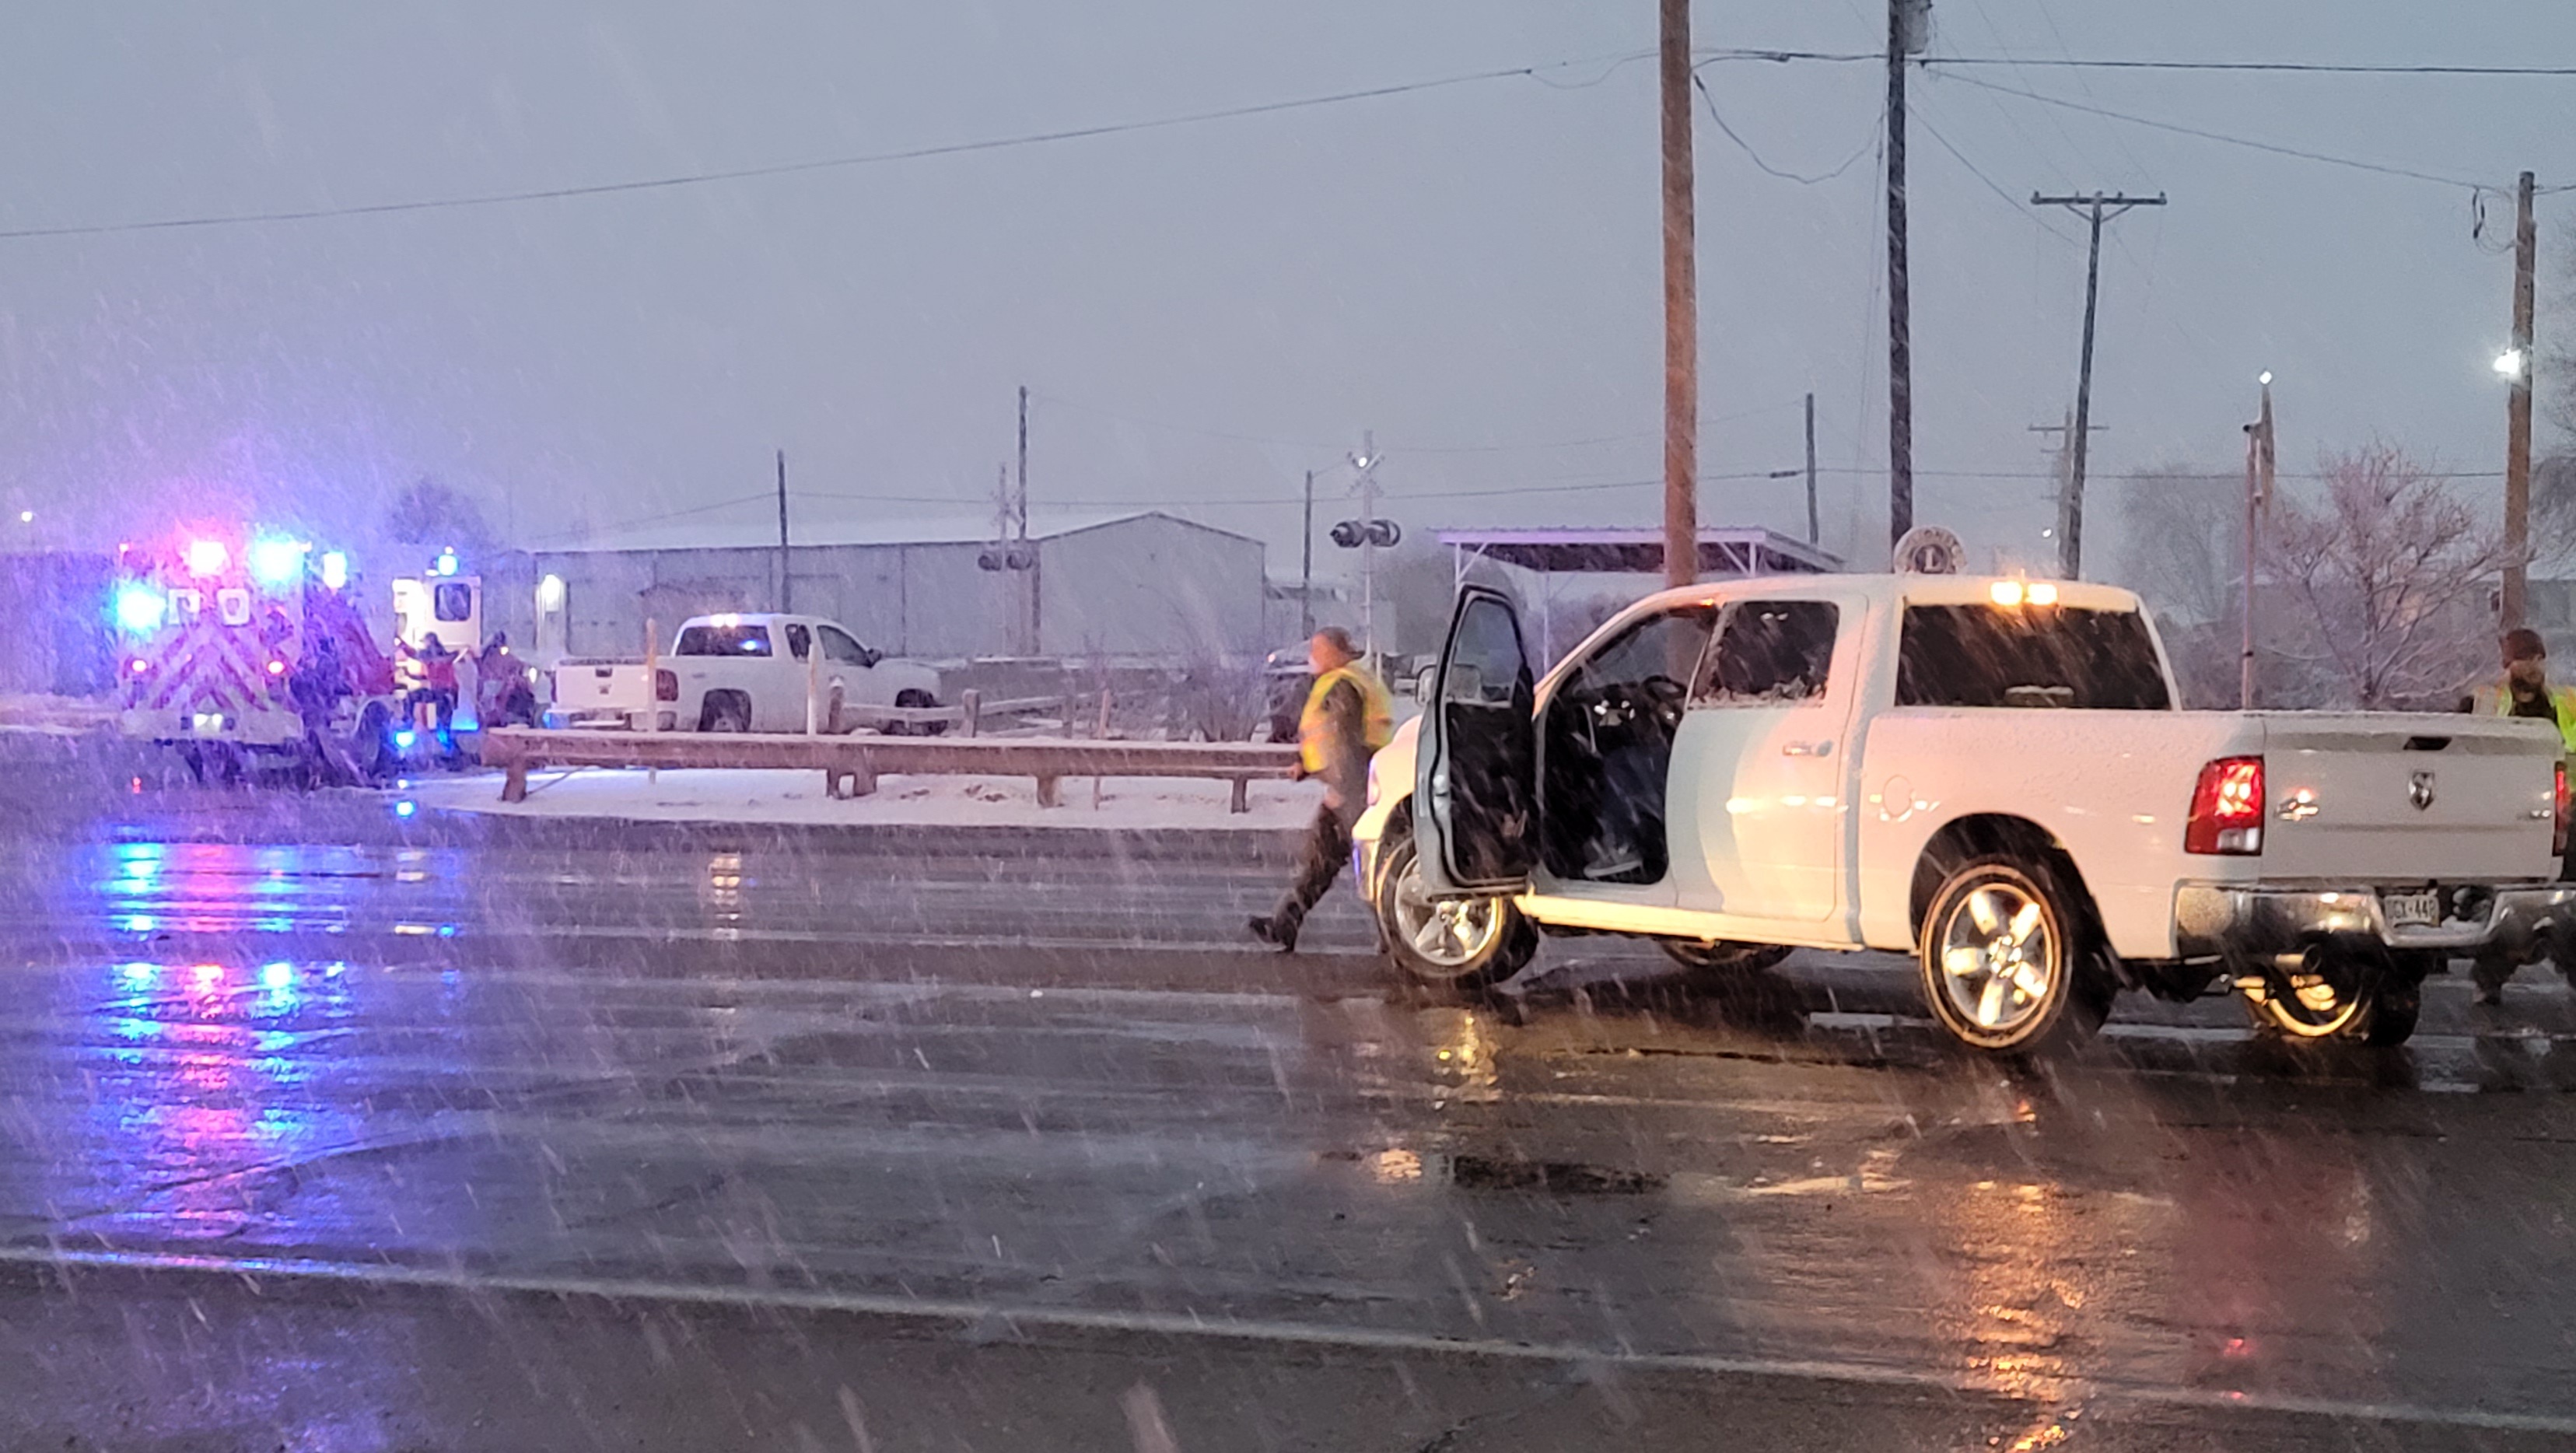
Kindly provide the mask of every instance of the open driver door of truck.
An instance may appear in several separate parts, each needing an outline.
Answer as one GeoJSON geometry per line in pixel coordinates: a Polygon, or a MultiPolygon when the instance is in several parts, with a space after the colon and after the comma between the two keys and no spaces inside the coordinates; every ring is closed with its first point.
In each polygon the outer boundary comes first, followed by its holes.
{"type": "Polygon", "coordinates": [[[1427,849],[1421,856],[1421,876],[1434,892],[1525,892],[1537,842],[1534,703],[1535,680],[1516,613],[1506,596],[1488,588],[1466,585],[1459,596],[1439,666],[1436,690],[1426,708],[1416,790],[1427,849]]]}

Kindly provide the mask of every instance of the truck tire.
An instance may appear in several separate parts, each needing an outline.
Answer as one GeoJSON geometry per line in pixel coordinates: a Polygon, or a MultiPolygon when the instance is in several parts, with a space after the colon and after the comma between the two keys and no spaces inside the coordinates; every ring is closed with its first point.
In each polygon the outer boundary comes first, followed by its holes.
{"type": "Polygon", "coordinates": [[[2394,975],[2383,979],[2374,995],[2363,1037],[2365,1043],[2375,1047],[2392,1047],[2404,1044],[2417,1029],[2421,1011],[2421,983],[2401,975],[2394,975]]]}
{"type": "MultiPolygon", "coordinates": [[[[898,691],[894,703],[897,707],[907,709],[933,709],[939,704],[930,692],[915,688],[898,691]]],[[[926,736],[936,736],[944,734],[948,724],[944,722],[921,723],[917,727],[910,723],[890,722],[886,734],[895,735],[916,734],[926,736]]]]}
{"type": "Polygon", "coordinates": [[[1707,942],[1679,939],[1657,939],[1658,948],[1693,977],[1717,980],[1763,972],[1780,964],[1794,951],[1790,946],[1721,941],[1707,942]]]}
{"type": "Polygon", "coordinates": [[[2246,995],[2248,1011],[2258,1029],[2297,1039],[2356,1039],[2374,1047],[2402,1045],[2415,1032],[2421,1013],[2421,966],[2398,962],[2379,962],[2376,954],[2321,945],[2301,969],[2246,995]]]}
{"type": "Polygon", "coordinates": [[[702,732],[742,733],[750,731],[750,705],[733,692],[709,693],[703,701],[698,729],[702,732]]]}
{"type": "Polygon", "coordinates": [[[1507,897],[1489,896],[1438,900],[1429,895],[1421,881],[1415,837],[1409,830],[1398,829],[1384,840],[1374,907],[1388,959],[1412,988],[1462,995],[1507,981],[1530,961],[1537,948],[1537,933],[1507,897]]]}
{"type": "Polygon", "coordinates": [[[1918,958],[1928,1007],[1936,1023],[1965,1045],[1994,1054],[2029,1054],[2072,1048],[2089,1039],[2107,1017],[2117,987],[2102,961],[2105,951],[2084,900],[2057,865],[1994,853],[1971,859],[1953,870],[1934,894],[1918,935],[1918,958]]]}

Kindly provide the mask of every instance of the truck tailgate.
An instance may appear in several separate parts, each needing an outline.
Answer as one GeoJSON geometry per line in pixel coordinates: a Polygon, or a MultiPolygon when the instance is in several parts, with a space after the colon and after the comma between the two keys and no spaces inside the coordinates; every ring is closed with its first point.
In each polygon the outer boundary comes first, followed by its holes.
{"type": "Polygon", "coordinates": [[[560,662],[552,669],[553,709],[566,716],[649,710],[653,704],[653,691],[644,662],[637,661],[587,660],[571,659],[560,662]]]}
{"type": "Polygon", "coordinates": [[[2552,819],[2558,734],[2546,723],[2463,715],[2263,713],[2264,758],[2270,807],[2259,871],[2264,880],[2375,883],[2544,879],[2556,876],[2552,819]]]}

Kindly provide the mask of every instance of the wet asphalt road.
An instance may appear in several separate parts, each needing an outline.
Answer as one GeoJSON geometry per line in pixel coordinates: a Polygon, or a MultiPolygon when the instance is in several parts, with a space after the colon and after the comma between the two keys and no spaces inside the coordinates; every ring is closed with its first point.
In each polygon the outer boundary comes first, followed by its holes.
{"type": "Polygon", "coordinates": [[[535,827],[401,815],[392,799],[185,791],[114,750],[0,741],[0,1351],[0,1447],[158,1449],[804,1448],[1417,1449],[1882,1445],[1895,1448],[2507,1447],[2576,1445],[2576,1016],[2563,983],[2526,970],[2502,1011],[2471,1010],[2464,977],[2433,981],[2418,1041],[2402,1052],[2282,1046],[2249,1035],[2237,1005],[2124,1002],[2100,1043],[2044,1071],[2015,1072],[1946,1051],[1920,1019],[1904,964],[1816,955],[1721,994],[1671,980],[1652,951],[1601,938],[1552,942],[1528,982],[1493,1002],[1444,1006],[1390,992],[1344,899],[1292,959],[1238,949],[1240,922],[1274,892],[1281,860],[1187,841],[1074,852],[1025,843],[535,827]]]}

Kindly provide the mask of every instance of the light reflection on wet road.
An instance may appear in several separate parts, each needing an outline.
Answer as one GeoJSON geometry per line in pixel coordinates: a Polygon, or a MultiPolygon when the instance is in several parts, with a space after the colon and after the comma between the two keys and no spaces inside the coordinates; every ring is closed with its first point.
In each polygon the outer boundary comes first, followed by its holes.
{"type": "Polygon", "coordinates": [[[1538,981],[1492,1005],[1428,1006],[1385,994],[1346,903],[1300,959],[1216,950],[1277,879],[1264,865],[663,844],[637,833],[587,843],[498,842],[434,821],[389,828],[371,803],[316,812],[309,842],[191,840],[118,828],[29,836],[0,850],[12,987],[0,1013],[0,1240],[24,1257],[172,1254],[522,1284],[570,1280],[864,1306],[989,1306],[1047,1318],[1564,1349],[1567,1358],[1699,1359],[1824,1377],[1995,1389],[2100,1420],[2130,1407],[2317,1406],[2576,1430],[2576,1314],[2567,1307],[2576,1032],[2565,987],[2525,975],[2504,1015],[2472,1020],[2462,981],[2435,981],[2419,1048],[2399,1054],[2306,1050],[2250,1039],[2232,1002],[2174,1010],[2125,1000],[2111,1036],[2073,1062],[2022,1076],[1945,1052],[1915,1016],[1901,965],[1816,959],[1717,999],[1651,978],[1652,957],[1594,939],[1551,946],[1538,981]]]}

